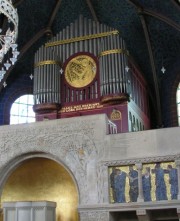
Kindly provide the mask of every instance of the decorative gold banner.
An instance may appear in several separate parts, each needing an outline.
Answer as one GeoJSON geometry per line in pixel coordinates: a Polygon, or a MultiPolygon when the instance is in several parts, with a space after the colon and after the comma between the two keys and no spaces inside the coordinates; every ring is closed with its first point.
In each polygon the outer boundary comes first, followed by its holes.
{"type": "Polygon", "coordinates": [[[114,49],[110,50],[107,50],[100,53],[99,57],[102,56],[109,55],[110,54],[114,54],[121,53],[125,54],[129,56],[129,52],[127,50],[121,49],[114,49]]]}
{"type": "Polygon", "coordinates": [[[34,65],[35,68],[39,66],[48,65],[53,64],[60,65],[60,62],[59,61],[51,60],[47,60],[39,62],[34,65]]]}
{"type": "Polygon", "coordinates": [[[59,41],[51,42],[45,44],[45,47],[50,47],[59,45],[71,43],[81,41],[93,39],[95,38],[106,37],[113,34],[116,35],[114,34],[118,34],[120,33],[116,30],[108,32],[106,32],[95,34],[83,36],[81,36],[74,38],[67,39],[59,41]]]}

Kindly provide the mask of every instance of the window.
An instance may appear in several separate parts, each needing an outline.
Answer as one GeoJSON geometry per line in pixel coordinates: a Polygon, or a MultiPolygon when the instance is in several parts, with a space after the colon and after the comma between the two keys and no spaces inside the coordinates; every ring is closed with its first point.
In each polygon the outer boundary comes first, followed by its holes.
{"type": "Polygon", "coordinates": [[[180,82],[177,89],[176,100],[177,98],[177,106],[178,120],[178,124],[180,127],[180,82]]]}
{"type": "Polygon", "coordinates": [[[34,101],[33,100],[33,95],[24,95],[20,97],[12,104],[12,105],[10,113],[10,124],[17,124],[26,123],[35,122],[35,114],[33,110],[34,101]]]}

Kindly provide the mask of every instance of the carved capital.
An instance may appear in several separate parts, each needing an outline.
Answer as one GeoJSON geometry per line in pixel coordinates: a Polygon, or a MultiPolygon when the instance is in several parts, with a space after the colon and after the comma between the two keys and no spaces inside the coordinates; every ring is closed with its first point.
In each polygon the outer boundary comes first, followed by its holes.
{"type": "Polygon", "coordinates": [[[180,160],[178,159],[179,160],[175,160],[175,163],[177,167],[180,167],[180,160]]]}
{"type": "Polygon", "coordinates": [[[136,166],[138,170],[142,170],[142,163],[136,163],[135,166],[136,166]]]}

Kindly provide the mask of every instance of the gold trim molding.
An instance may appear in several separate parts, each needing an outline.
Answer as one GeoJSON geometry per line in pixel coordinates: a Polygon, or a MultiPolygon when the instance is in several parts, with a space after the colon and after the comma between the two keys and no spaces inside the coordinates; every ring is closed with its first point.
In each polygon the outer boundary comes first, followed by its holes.
{"type": "Polygon", "coordinates": [[[127,50],[121,49],[114,49],[110,50],[107,50],[100,53],[99,57],[107,55],[112,54],[122,53],[125,54],[129,56],[129,52],[127,50]]]}
{"type": "Polygon", "coordinates": [[[53,64],[60,65],[60,62],[59,61],[51,60],[43,60],[45,61],[41,61],[35,64],[34,66],[35,68],[41,66],[45,65],[49,65],[53,64]]]}
{"type": "Polygon", "coordinates": [[[118,30],[115,30],[113,31],[100,33],[96,34],[81,36],[74,38],[67,39],[59,41],[50,42],[45,44],[45,47],[49,47],[65,44],[72,43],[80,41],[88,40],[102,37],[106,37],[113,34],[115,35],[120,33],[119,32],[118,30]]]}

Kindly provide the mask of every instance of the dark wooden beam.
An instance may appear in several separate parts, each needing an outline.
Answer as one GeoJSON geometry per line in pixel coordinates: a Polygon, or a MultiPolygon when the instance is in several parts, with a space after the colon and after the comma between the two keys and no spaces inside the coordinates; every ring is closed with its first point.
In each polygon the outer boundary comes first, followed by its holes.
{"type": "Polygon", "coordinates": [[[86,2],[90,10],[94,20],[97,22],[98,22],[98,17],[97,19],[96,13],[94,9],[90,0],[86,0],[86,2]]]}
{"type": "Polygon", "coordinates": [[[151,16],[156,18],[164,22],[177,30],[180,31],[180,25],[179,25],[172,20],[165,16],[161,14],[148,9],[149,10],[145,9],[140,13],[144,13],[143,14],[151,16]]]}
{"type": "Polygon", "coordinates": [[[171,0],[171,1],[176,7],[177,8],[180,10],[180,1],[179,3],[175,0],[171,0]]]}
{"type": "Polygon", "coordinates": [[[146,22],[144,17],[143,14],[140,14],[140,17],[142,25],[144,32],[145,37],[147,46],[148,48],[149,55],[151,66],[153,76],[154,86],[156,98],[157,112],[156,110],[157,118],[157,123],[158,123],[157,127],[162,127],[162,121],[161,106],[160,97],[158,81],[156,70],[154,58],[149,34],[146,22]]]}
{"type": "Polygon", "coordinates": [[[17,0],[13,2],[13,6],[16,7],[24,1],[25,0],[17,0]]]}
{"type": "Polygon", "coordinates": [[[159,88],[158,79],[156,71],[155,63],[152,49],[150,39],[148,30],[147,25],[145,19],[143,15],[144,9],[142,5],[136,0],[128,0],[126,1],[133,5],[136,9],[138,14],[139,14],[141,21],[142,26],[143,28],[145,37],[149,55],[152,72],[153,78],[154,87],[155,91],[156,98],[154,99],[152,91],[148,88],[150,98],[152,102],[153,107],[155,111],[157,120],[158,127],[161,127],[162,125],[161,105],[160,99],[159,88]]]}
{"type": "Polygon", "coordinates": [[[52,24],[60,7],[62,0],[58,0],[53,10],[48,23],[47,25],[47,29],[51,29],[52,24]]]}
{"type": "Polygon", "coordinates": [[[126,0],[126,1],[138,9],[142,9],[143,8],[141,4],[136,0],[126,0]]]}

